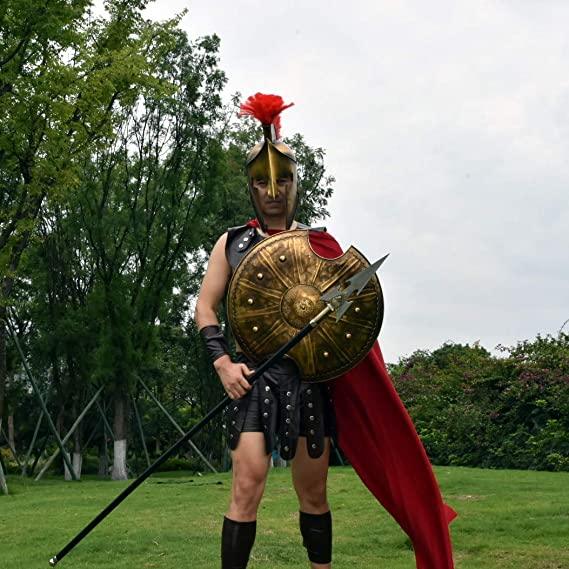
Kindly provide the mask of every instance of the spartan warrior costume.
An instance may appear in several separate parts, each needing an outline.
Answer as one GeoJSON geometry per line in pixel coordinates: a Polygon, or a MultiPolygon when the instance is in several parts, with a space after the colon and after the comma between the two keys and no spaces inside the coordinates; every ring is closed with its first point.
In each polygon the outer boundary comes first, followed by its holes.
{"type": "MultiPolygon", "coordinates": [[[[230,448],[234,450],[237,446],[241,432],[256,431],[264,433],[267,454],[276,449],[279,441],[279,451],[282,458],[290,461],[295,455],[298,436],[307,436],[309,455],[316,459],[323,454],[324,446],[324,437],[332,434],[333,420],[327,387],[301,383],[298,369],[293,360],[285,358],[257,380],[248,394],[230,406],[227,424],[229,431],[230,448]]],[[[241,261],[250,250],[263,239],[251,221],[248,225],[229,229],[226,245],[226,257],[234,273],[241,261]]],[[[252,370],[258,362],[242,353],[237,359],[247,364],[252,370]]],[[[240,276],[234,275],[232,282],[240,276]]],[[[308,227],[300,226],[305,231],[308,227]]]]}
{"type": "MultiPolygon", "coordinates": [[[[301,382],[301,370],[292,358],[286,359],[259,378],[248,393],[230,406],[227,417],[231,449],[236,449],[241,431],[264,432],[267,454],[277,446],[285,460],[294,457],[298,435],[306,435],[310,457],[322,456],[324,436],[329,436],[336,424],[339,445],[366,486],[396,520],[412,541],[418,569],[450,569],[454,568],[448,524],[457,514],[443,503],[431,466],[411,420],[389,378],[377,342],[372,338],[358,364],[350,369],[336,369],[342,374],[327,383],[301,382]]],[[[264,139],[248,154],[247,165],[250,197],[258,218],[228,231],[226,257],[236,278],[248,278],[239,274],[241,262],[263,239],[259,229],[270,235],[279,232],[267,230],[252,181],[261,178],[267,179],[270,195],[276,196],[277,179],[286,178],[291,182],[287,193],[286,228],[291,229],[298,199],[295,158],[291,149],[279,140],[280,121],[279,113],[291,105],[284,105],[281,97],[257,94],[242,105],[242,113],[255,116],[263,123],[264,139]]],[[[245,569],[255,537],[255,522],[239,523],[225,518],[222,541],[222,569],[245,569]]],[[[312,515],[301,512],[299,521],[304,544],[312,563],[327,563],[331,562],[331,514],[312,515]]],[[[335,259],[343,255],[341,248],[328,232],[299,226],[308,233],[311,248],[321,259],[335,259]]],[[[219,326],[207,326],[200,331],[213,360],[230,352],[219,326]]],[[[248,353],[238,356],[252,368],[256,364],[248,353]]],[[[238,342],[244,339],[235,321],[232,326],[238,342]]],[[[322,358],[329,358],[329,350],[319,350],[322,358]]],[[[329,339],[338,352],[343,346],[329,339]]],[[[244,302],[256,303],[252,295],[244,302]]],[[[260,272],[257,279],[262,282],[263,276],[260,272]]]]}

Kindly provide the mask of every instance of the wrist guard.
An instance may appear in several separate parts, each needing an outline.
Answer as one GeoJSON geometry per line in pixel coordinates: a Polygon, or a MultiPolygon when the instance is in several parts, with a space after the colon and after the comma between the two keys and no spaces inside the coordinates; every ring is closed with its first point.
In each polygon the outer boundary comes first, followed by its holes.
{"type": "Polygon", "coordinates": [[[203,327],[199,332],[204,341],[207,350],[213,363],[214,362],[224,355],[229,355],[229,348],[226,339],[218,325],[211,325],[203,327]]]}

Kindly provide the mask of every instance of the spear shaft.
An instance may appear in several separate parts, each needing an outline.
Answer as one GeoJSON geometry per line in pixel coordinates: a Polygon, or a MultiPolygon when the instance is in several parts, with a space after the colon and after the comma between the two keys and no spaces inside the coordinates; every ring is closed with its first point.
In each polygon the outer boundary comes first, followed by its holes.
{"type": "MultiPolygon", "coordinates": [[[[131,494],[162,464],[191,438],[197,434],[206,424],[220,413],[232,400],[226,395],[223,399],[214,407],[195,425],[128,486],[52,558],[48,561],[52,567],[60,561],[117,507],[131,494]]],[[[290,340],[255,370],[253,374],[248,380],[251,384],[270,367],[278,361],[315,328],[316,328],[327,315],[337,308],[328,302],[326,307],[290,340]]]]}

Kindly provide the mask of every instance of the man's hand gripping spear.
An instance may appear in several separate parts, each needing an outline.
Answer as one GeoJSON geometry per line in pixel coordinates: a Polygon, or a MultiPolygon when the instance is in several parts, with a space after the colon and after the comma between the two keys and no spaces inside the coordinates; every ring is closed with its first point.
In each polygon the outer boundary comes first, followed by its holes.
{"type": "MultiPolygon", "coordinates": [[[[329,314],[335,313],[337,323],[365,287],[387,257],[386,255],[377,261],[354,275],[343,283],[332,288],[321,295],[320,300],[325,303],[325,307],[303,328],[291,339],[256,369],[248,380],[251,384],[270,367],[282,358],[304,338],[317,327],[329,314]]],[[[121,503],[132,493],[161,465],[186,442],[200,431],[210,420],[216,416],[232,401],[227,395],[182,437],[174,444],[125,489],[54,556],[50,559],[49,564],[53,567],[60,561],[121,503]]]]}

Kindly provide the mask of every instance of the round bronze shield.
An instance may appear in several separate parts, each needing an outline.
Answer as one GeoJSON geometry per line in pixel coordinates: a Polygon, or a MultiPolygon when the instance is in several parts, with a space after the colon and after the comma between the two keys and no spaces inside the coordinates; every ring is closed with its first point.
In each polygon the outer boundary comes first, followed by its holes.
{"type": "MultiPolygon", "coordinates": [[[[296,335],[305,325],[326,306],[319,298],[328,290],[346,282],[349,278],[370,265],[366,258],[352,246],[342,256],[335,259],[325,259],[314,252],[310,246],[308,230],[294,230],[279,233],[263,240],[248,253],[237,267],[230,282],[227,300],[227,312],[232,331],[240,348],[254,362],[263,361],[296,335]]],[[[338,323],[334,312],[287,354],[298,364],[303,381],[311,382],[324,381],[338,376],[350,369],[365,356],[378,336],[383,318],[383,296],[378,278],[374,275],[359,295],[350,297],[353,302],[338,323]]]]}

